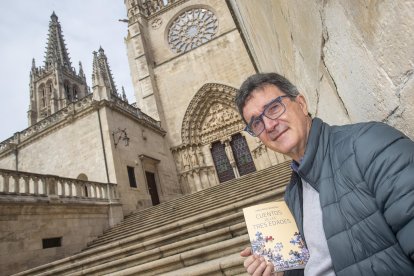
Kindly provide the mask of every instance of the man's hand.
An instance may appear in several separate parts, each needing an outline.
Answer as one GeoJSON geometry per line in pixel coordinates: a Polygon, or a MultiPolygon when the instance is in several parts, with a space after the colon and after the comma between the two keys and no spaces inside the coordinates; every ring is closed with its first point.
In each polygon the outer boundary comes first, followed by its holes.
{"type": "Polygon", "coordinates": [[[283,276],[284,272],[279,272],[275,274],[274,273],[274,267],[272,263],[267,263],[263,257],[252,255],[251,247],[247,247],[239,254],[243,257],[247,257],[247,258],[244,262],[244,266],[249,274],[253,276],[262,276],[260,275],[267,276],[275,275],[278,276],[283,276]]]}

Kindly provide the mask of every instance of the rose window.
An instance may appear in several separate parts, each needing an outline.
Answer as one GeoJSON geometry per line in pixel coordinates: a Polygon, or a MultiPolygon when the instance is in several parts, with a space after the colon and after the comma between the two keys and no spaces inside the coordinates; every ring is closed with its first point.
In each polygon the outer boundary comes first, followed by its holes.
{"type": "Polygon", "coordinates": [[[185,12],[179,16],[177,18],[171,25],[168,36],[168,42],[172,50],[176,53],[183,53],[195,48],[207,42],[213,38],[217,32],[218,25],[218,21],[214,13],[206,9],[201,8],[197,8],[185,12]]]}

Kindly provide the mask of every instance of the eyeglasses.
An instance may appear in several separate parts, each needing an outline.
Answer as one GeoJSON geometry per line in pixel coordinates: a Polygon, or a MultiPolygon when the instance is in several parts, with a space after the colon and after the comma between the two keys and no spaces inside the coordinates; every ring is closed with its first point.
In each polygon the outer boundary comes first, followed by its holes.
{"type": "Polygon", "coordinates": [[[259,136],[264,130],[265,128],[265,124],[263,120],[263,116],[267,117],[268,118],[274,120],[280,117],[286,110],[286,106],[282,103],[282,99],[286,97],[291,97],[287,95],[283,95],[285,96],[280,96],[274,99],[267,104],[266,104],[262,113],[258,116],[254,116],[247,125],[244,130],[247,132],[251,135],[255,137],[259,136]]]}

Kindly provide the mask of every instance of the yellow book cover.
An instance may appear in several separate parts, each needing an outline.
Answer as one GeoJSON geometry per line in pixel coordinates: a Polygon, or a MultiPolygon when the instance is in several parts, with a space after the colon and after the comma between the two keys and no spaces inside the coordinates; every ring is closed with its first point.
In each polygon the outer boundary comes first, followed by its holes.
{"type": "Polygon", "coordinates": [[[284,201],[275,201],[244,208],[243,211],[250,240],[253,253],[262,256],[268,261],[272,262],[276,271],[282,271],[294,269],[304,268],[309,258],[309,253],[299,232],[295,221],[288,207],[284,201]]]}

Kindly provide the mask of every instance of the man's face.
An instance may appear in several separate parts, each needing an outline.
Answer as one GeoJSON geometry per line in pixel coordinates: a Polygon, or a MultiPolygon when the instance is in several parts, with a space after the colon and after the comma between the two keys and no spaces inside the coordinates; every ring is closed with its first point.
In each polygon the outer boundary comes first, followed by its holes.
{"type": "MultiPolygon", "coordinates": [[[[286,107],[286,111],[277,119],[273,120],[264,116],[262,117],[265,125],[265,129],[258,137],[267,147],[275,151],[289,156],[293,159],[299,162],[304,154],[311,123],[307,108],[306,102],[303,96],[299,95],[293,100],[286,98],[281,99],[283,103],[286,107]]],[[[247,100],[243,109],[243,116],[246,121],[250,122],[251,118],[259,116],[263,111],[265,106],[274,99],[285,94],[273,85],[267,85],[264,87],[253,91],[247,100]]]]}

